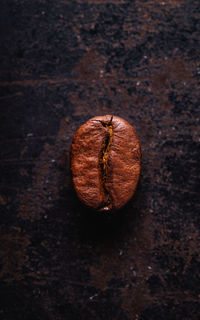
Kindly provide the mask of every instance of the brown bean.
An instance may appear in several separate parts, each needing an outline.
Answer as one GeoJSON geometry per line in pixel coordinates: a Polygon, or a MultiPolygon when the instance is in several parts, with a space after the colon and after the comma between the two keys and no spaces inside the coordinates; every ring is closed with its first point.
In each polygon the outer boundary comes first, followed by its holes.
{"type": "Polygon", "coordinates": [[[75,134],[72,144],[71,153],[71,167],[73,182],[77,195],[84,204],[99,211],[109,211],[118,209],[125,205],[133,195],[136,189],[140,174],[141,166],[141,151],[140,144],[134,129],[127,121],[117,116],[106,115],[104,116],[97,116],[89,120],[79,128],[75,134]]]}

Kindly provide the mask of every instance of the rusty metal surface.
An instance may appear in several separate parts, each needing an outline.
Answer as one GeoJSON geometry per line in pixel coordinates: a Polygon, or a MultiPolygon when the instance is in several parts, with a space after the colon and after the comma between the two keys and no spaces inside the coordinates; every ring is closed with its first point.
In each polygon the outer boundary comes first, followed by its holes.
{"type": "Polygon", "coordinates": [[[1,92],[0,159],[1,178],[0,189],[1,224],[0,257],[0,317],[4,320],[32,319],[37,320],[91,319],[122,320],[194,320],[200,318],[199,291],[200,287],[198,188],[197,184],[199,140],[198,132],[199,78],[200,73],[199,56],[200,17],[199,2],[194,0],[145,1],[111,0],[80,0],[36,1],[11,0],[1,2],[1,69],[0,88],[1,92]],[[72,137],[76,129],[90,117],[103,114],[114,114],[125,118],[134,126],[141,141],[143,157],[142,173],[137,193],[127,206],[112,216],[91,214],[78,201],[72,189],[69,170],[69,150],[72,137]]]}

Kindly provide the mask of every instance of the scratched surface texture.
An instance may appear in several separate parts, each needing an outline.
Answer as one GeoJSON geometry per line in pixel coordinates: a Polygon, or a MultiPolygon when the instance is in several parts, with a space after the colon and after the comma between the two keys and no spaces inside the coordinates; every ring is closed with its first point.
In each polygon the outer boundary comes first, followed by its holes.
{"type": "Polygon", "coordinates": [[[0,125],[0,168],[1,172],[0,191],[1,224],[0,247],[0,319],[6,320],[195,320],[200,318],[199,236],[198,189],[197,179],[199,138],[197,130],[198,121],[200,62],[200,8],[198,0],[120,0],[46,0],[2,0],[1,5],[1,28],[0,125]],[[72,136],[79,126],[91,117],[106,114],[115,114],[128,120],[135,128],[141,142],[143,158],[141,179],[135,197],[120,211],[114,215],[93,214],[80,204],[72,188],[69,167],[69,152],[72,136]]]}

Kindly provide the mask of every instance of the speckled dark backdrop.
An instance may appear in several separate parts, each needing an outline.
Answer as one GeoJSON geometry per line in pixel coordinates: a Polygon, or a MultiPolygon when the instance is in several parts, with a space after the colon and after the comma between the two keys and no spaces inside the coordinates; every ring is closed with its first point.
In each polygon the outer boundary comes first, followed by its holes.
{"type": "Polygon", "coordinates": [[[198,0],[123,0],[48,0],[2,0],[0,6],[1,24],[0,133],[1,170],[0,197],[1,212],[0,269],[1,282],[0,297],[0,320],[191,320],[200,319],[199,235],[198,188],[197,182],[199,137],[197,133],[199,96],[200,58],[200,4],[198,0]],[[69,150],[72,137],[76,129],[90,117],[104,114],[113,114],[125,117],[135,128],[141,141],[143,157],[142,174],[136,195],[124,209],[112,216],[90,213],[78,201],[71,186],[69,168],[69,150]]]}

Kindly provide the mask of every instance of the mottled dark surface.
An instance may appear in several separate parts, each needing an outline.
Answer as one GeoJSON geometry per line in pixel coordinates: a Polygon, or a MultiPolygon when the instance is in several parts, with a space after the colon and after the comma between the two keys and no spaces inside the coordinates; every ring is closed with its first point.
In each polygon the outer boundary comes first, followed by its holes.
{"type": "Polygon", "coordinates": [[[200,6],[198,0],[109,0],[48,0],[3,0],[0,5],[1,45],[0,89],[1,93],[0,157],[1,179],[0,186],[1,224],[0,257],[0,319],[5,320],[91,320],[195,320],[200,318],[199,235],[198,189],[199,113],[200,41],[200,6]],[[69,168],[69,150],[72,137],[76,129],[90,117],[105,114],[115,114],[127,119],[135,128],[141,141],[143,157],[142,174],[136,195],[125,208],[112,216],[90,213],[79,202],[71,186],[69,168]]]}

